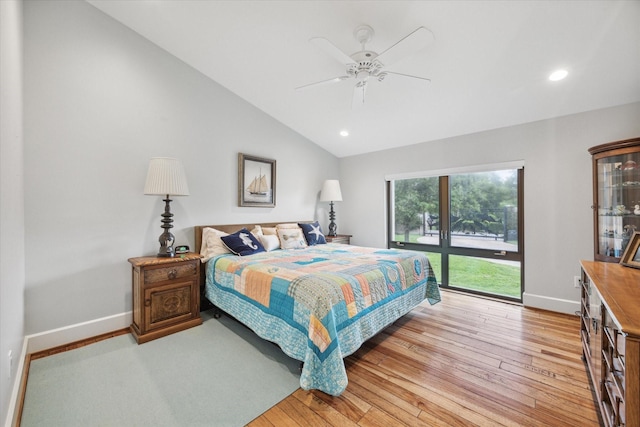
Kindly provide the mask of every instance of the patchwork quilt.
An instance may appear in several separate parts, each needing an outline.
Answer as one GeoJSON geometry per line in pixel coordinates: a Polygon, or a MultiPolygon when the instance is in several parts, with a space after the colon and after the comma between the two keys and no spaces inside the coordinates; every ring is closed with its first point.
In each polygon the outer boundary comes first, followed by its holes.
{"type": "Polygon", "coordinates": [[[355,352],[363,343],[426,299],[433,305],[441,300],[435,275],[424,253],[402,250],[369,248],[332,243],[304,248],[259,253],[242,257],[226,254],[208,260],[206,271],[206,297],[214,304],[252,329],[260,336],[279,345],[288,356],[304,362],[300,382],[302,389],[317,389],[332,395],[341,395],[348,383],[343,358],[355,352]]]}

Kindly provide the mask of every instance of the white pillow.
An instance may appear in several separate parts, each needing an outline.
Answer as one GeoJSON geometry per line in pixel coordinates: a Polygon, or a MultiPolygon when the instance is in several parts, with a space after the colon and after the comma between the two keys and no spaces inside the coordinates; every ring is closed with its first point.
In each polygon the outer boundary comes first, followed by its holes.
{"type": "Polygon", "coordinates": [[[203,264],[213,257],[218,255],[225,254],[230,252],[220,238],[229,234],[213,228],[207,227],[202,230],[202,244],[200,253],[202,257],[201,260],[203,264]]]}
{"type": "Polygon", "coordinates": [[[301,228],[285,228],[277,227],[277,231],[280,242],[281,249],[298,249],[307,247],[307,243],[304,236],[303,232],[301,228]]]}
{"type": "Polygon", "coordinates": [[[262,227],[259,225],[255,225],[253,229],[249,232],[258,240],[260,240],[260,236],[264,235],[263,234],[262,227]]]}
{"type": "Polygon", "coordinates": [[[279,223],[281,224],[277,224],[276,227],[278,229],[283,229],[300,228],[298,224],[299,223],[279,223]]]}
{"type": "Polygon", "coordinates": [[[265,235],[277,235],[276,227],[261,227],[262,233],[265,235]]]}
{"type": "Polygon", "coordinates": [[[277,235],[261,235],[260,237],[259,235],[259,240],[262,244],[266,251],[269,252],[280,248],[280,243],[279,239],[277,235]]]}

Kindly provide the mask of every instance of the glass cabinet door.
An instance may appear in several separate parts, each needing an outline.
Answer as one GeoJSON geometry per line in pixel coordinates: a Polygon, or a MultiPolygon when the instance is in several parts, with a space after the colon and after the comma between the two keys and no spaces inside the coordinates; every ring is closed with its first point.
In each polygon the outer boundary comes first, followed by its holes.
{"type": "Polygon", "coordinates": [[[635,231],[640,231],[640,139],[636,139],[635,146],[628,146],[601,152],[594,155],[595,201],[594,205],[595,213],[595,259],[601,261],[618,262],[631,237],[635,231]]]}

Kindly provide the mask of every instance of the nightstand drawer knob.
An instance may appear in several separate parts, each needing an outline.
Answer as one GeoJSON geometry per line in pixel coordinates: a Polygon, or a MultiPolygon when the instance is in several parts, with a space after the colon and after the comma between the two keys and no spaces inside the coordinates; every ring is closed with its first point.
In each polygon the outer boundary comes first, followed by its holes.
{"type": "Polygon", "coordinates": [[[168,278],[172,280],[176,278],[178,274],[177,270],[175,269],[171,269],[168,273],[168,278]]]}

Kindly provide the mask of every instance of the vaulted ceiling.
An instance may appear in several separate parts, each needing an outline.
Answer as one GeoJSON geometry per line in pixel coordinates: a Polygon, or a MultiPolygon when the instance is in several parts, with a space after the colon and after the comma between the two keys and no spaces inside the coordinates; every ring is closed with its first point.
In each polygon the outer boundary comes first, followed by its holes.
{"type": "Polygon", "coordinates": [[[93,5],[284,124],[339,157],[429,141],[607,107],[640,101],[640,1],[555,1],[326,1],[86,0],[93,5]],[[352,98],[355,78],[296,90],[300,86],[345,75],[346,67],[309,39],[323,37],[349,56],[362,49],[353,32],[363,23],[372,27],[376,33],[365,49],[379,54],[421,26],[433,33],[432,42],[390,65],[387,70],[430,78],[430,82],[390,74],[382,81],[369,79],[364,105],[354,108],[352,98]],[[547,80],[550,73],[562,67],[570,74],[562,81],[547,80]],[[339,135],[345,129],[349,136],[339,135]]]}

